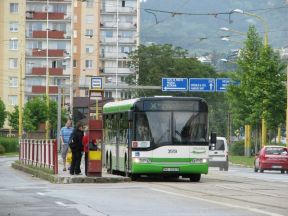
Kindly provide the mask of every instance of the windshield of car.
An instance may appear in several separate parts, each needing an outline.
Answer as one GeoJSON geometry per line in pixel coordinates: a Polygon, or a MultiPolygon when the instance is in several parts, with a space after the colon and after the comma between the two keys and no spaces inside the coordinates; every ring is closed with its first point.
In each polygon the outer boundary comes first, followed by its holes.
{"type": "Polygon", "coordinates": [[[225,150],[224,141],[225,140],[218,140],[217,138],[215,150],[225,150]]]}
{"type": "Polygon", "coordinates": [[[280,147],[267,147],[265,150],[265,154],[270,155],[281,155],[279,154],[283,153],[284,149],[282,147],[278,148],[280,147]]]}
{"type": "Polygon", "coordinates": [[[135,127],[136,139],[138,141],[150,141],[156,145],[175,144],[184,144],[203,143],[208,142],[207,125],[207,113],[191,112],[144,112],[142,113],[137,113],[135,118],[136,122],[136,129],[135,127]]]}

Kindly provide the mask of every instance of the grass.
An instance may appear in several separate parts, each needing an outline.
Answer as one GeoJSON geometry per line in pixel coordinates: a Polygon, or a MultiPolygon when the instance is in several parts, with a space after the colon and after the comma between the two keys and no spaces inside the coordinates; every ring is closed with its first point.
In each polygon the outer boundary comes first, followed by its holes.
{"type": "Polygon", "coordinates": [[[19,152],[10,152],[8,153],[0,154],[2,156],[8,157],[12,157],[19,156],[19,152]]]}
{"type": "Polygon", "coordinates": [[[240,164],[246,166],[253,167],[254,165],[254,158],[256,157],[252,156],[251,157],[241,156],[229,156],[229,161],[234,164],[240,164]]]}

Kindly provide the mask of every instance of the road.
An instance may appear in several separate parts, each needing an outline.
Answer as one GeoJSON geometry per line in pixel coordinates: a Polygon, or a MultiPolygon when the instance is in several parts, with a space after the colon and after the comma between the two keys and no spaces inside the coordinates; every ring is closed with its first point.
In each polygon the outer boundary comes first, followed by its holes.
{"type": "Polygon", "coordinates": [[[144,178],[137,182],[108,184],[53,184],[33,177],[31,175],[12,169],[10,163],[17,158],[8,158],[0,157],[0,216],[30,216],[32,215],[43,216],[51,215],[56,216],[76,216],[80,215],[97,216],[138,216],[156,215],[159,216],[189,216],[193,215],[214,216],[248,216],[269,215],[273,216],[288,215],[287,200],[288,202],[288,174],[280,174],[280,172],[254,173],[252,169],[245,168],[233,167],[227,172],[211,169],[208,175],[203,176],[200,183],[192,183],[185,179],[175,179],[165,180],[144,178]]]}

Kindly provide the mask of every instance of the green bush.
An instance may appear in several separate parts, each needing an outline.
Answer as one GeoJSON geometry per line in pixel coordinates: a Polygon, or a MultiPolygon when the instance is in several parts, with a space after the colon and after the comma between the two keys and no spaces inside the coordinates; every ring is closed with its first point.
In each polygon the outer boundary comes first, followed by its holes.
{"type": "Polygon", "coordinates": [[[0,137],[0,146],[1,144],[4,148],[6,153],[13,152],[18,152],[19,150],[18,138],[2,137],[0,137]]]}
{"type": "Polygon", "coordinates": [[[244,154],[244,141],[237,141],[239,142],[234,142],[232,145],[231,150],[231,154],[237,156],[243,156],[244,154]]]}
{"type": "Polygon", "coordinates": [[[5,153],[5,147],[0,144],[0,155],[5,153]]]}

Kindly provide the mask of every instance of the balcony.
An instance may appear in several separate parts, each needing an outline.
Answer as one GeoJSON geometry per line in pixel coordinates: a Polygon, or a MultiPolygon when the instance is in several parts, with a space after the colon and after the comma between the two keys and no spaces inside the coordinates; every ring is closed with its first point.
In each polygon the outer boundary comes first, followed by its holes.
{"type": "MultiPolygon", "coordinates": [[[[45,94],[46,92],[46,86],[32,86],[32,93],[37,94],[45,94]]],[[[58,87],[56,86],[49,86],[49,94],[57,94],[58,92],[58,87]]]]}
{"type": "MultiPolygon", "coordinates": [[[[48,57],[64,57],[64,50],[53,49],[49,49],[48,52],[48,57]]],[[[46,57],[46,50],[32,49],[32,56],[35,57],[46,57]]]]}
{"type": "MultiPolygon", "coordinates": [[[[47,13],[45,12],[28,11],[27,11],[26,13],[26,17],[27,19],[38,20],[46,20],[47,18],[47,13]]],[[[51,20],[63,20],[65,16],[65,14],[60,12],[48,12],[48,19],[51,20]]]]}
{"type": "MultiPolygon", "coordinates": [[[[52,76],[62,76],[63,74],[63,68],[49,68],[49,75],[52,76]]],[[[46,75],[46,68],[38,67],[33,67],[32,70],[32,75],[46,75]]]]}
{"type": "MultiPolygon", "coordinates": [[[[64,39],[64,31],[60,31],[54,30],[52,31],[48,31],[48,38],[59,39],[64,39]]],[[[32,36],[34,38],[46,38],[47,36],[47,32],[45,31],[33,31],[32,36]]]]}

